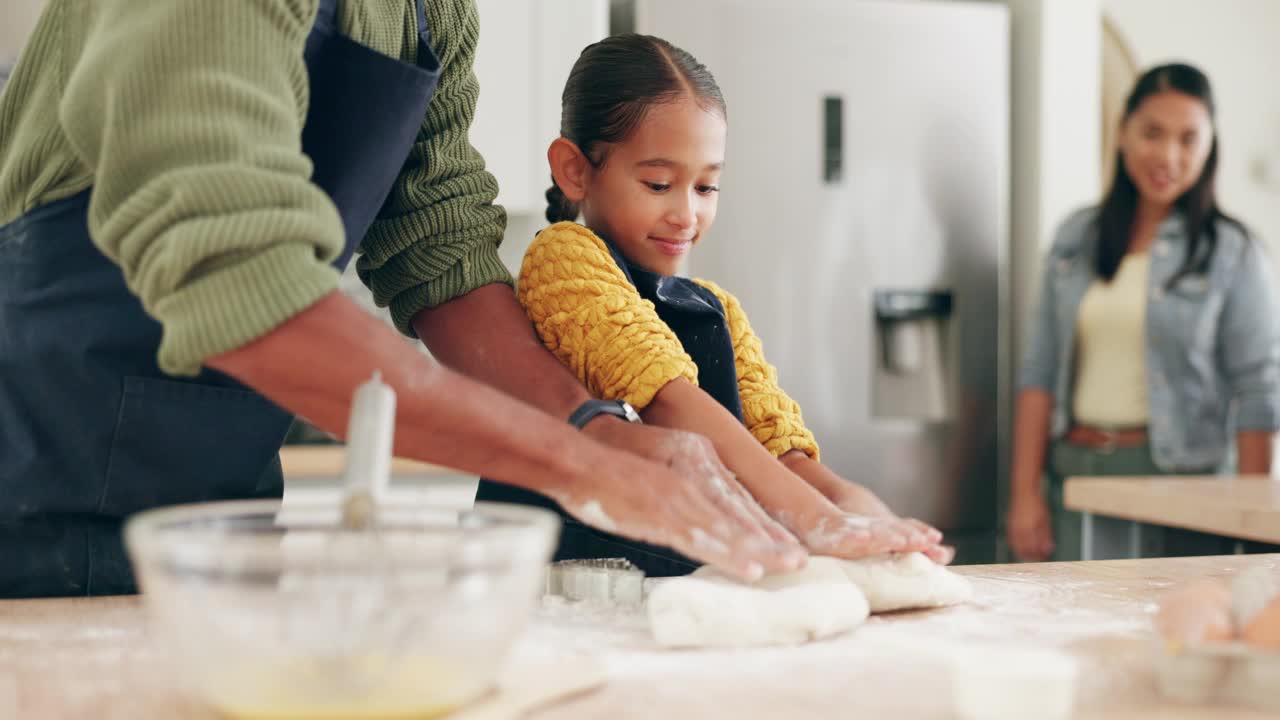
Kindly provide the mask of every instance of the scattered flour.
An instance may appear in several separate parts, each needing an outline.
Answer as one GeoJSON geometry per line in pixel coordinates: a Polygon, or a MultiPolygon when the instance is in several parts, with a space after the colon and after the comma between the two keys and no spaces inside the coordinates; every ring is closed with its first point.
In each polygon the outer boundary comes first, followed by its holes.
{"type": "Polygon", "coordinates": [[[601,530],[609,532],[615,532],[617,528],[615,521],[604,511],[603,507],[599,501],[594,499],[585,503],[579,507],[575,515],[585,522],[601,530]]]}

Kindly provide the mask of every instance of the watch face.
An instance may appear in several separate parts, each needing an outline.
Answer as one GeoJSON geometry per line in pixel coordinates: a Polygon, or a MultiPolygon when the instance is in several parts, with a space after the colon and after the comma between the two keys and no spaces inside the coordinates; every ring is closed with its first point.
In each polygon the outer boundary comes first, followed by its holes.
{"type": "Polygon", "coordinates": [[[623,410],[626,420],[633,423],[637,423],[641,422],[641,418],[637,411],[628,403],[624,401],[618,401],[623,410]]]}

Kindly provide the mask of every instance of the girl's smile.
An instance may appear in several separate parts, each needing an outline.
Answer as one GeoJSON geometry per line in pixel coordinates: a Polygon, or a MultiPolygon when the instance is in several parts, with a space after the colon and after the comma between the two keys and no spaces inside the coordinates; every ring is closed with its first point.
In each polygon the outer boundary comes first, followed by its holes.
{"type": "Polygon", "coordinates": [[[549,158],[565,195],[580,205],[585,225],[614,244],[630,262],[667,277],[676,274],[684,257],[713,224],[716,215],[720,176],[724,161],[727,127],[723,111],[686,93],[652,105],[624,141],[602,144],[587,157],[568,139],[557,139],[549,151],[549,158]]]}

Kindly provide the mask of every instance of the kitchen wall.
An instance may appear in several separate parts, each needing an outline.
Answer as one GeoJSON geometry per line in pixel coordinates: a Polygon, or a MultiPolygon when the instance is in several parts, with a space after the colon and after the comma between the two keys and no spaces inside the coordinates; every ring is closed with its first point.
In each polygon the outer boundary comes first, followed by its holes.
{"type": "Polygon", "coordinates": [[[1276,34],[1280,29],[1280,3],[1275,0],[1214,0],[1212,4],[1197,0],[1103,0],[1101,7],[1125,36],[1140,68],[1170,61],[1187,61],[1205,70],[1214,86],[1218,108],[1221,159],[1218,180],[1219,196],[1224,208],[1249,225],[1272,246],[1274,259],[1280,264],[1280,256],[1274,249],[1280,241],[1280,83],[1274,82],[1274,69],[1280,66],[1280,47],[1276,34]]]}
{"type": "Polygon", "coordinates": [[[4,0],[3,7],[0,11],[0,61],[15,57],[25,43],[27,37],[34,26],[45,0],[4,0]]]}
{"type": "Polygon", "coordinates": [[[37,20],[40,10],[46,0],[3,0],[4,4],[0,12],[0,89],[6,83],[9,73],[37,20]]]}
{"type": "Polygon", "coordinates": [[[1011,289],[1014,306],[1013,334],[1014,363],[1017,367],[1026,339],[1027,318],[1036,298],[1044,252],[1051,242],[1055,226],[1072,210],[1097,201],[1100,194],[1099,170],[1100,142],[1100,0],[1001,0],[1010,7],[1012,48],[1011,229],[1011,289]]]}

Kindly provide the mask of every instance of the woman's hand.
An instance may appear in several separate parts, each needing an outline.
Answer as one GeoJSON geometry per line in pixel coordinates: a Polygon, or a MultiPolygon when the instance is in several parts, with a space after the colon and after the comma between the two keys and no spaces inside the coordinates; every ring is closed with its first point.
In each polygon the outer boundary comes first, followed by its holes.
{"type": "Polygon", "coordinates": [[[1019,559],[1026,561],[1042,561],[1050,557],[1055,549],[1051,516],[1047,504],[1042,495],[1029,493],[1014,493],[1006,519],[1007,538],[1010,546],[1019,559]]]}

